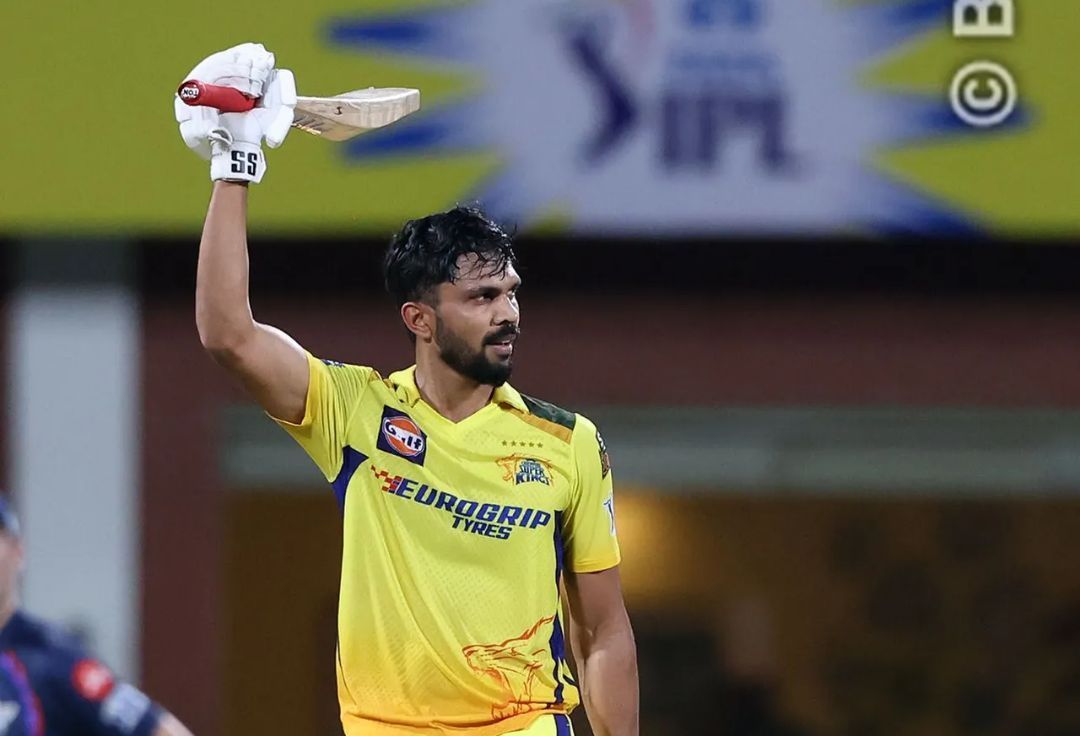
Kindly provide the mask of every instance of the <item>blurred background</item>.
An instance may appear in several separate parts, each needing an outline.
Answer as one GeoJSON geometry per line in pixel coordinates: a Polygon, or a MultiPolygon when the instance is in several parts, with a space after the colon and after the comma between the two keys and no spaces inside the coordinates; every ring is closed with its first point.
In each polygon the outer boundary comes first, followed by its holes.
{"type": "Polygon", "coordinates": [[[27,527],[26,608],[75,628],[95,650],[204,736],[338,733],[332,662],[341,537],[339,511],[317,470],[201,352],[192,316],[196,245],[209,190],[204,164],[183,147],[172,119],[172,90],[205,54],[247,40],[263,41],[297,77],[301,93],[324,95],[368,85],[421,88],[423,112],[385,131],[333,145],[294,131],[251,196],[253,299],[256,317],[286,329],[317,355],[391,370],[409,364],[412,353],[378,278],[381,249],[405,219],[473,201],[518,230],[526,285],[515,386],[593,418],[604,432],[615,472],[625,588],[640,647],[643,733],[739,735],[1080,734],[1080,346],[1080,149],[1073,78],[1080,5],[1070,0],[1018,0],[1012,36],[957,37],[948,0],[348,0],[159,4],[107,1],[0,5],[8,114],[0,117],[2,298],[0,471],[27,527]],[[949,97],[962,66],[981,59],[1001,65],[1016,84],[1016,105],[982,128],[965,121],[949,97]]]}

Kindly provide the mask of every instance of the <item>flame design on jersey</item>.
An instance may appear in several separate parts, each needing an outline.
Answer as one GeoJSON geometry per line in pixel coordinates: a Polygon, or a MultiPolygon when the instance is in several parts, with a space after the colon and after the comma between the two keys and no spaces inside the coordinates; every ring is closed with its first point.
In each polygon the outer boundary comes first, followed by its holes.
{"type": "Polygon", "coordinates": [[[533,710],[533,691],[538,673],[544,668],[548,646],[547,640],[534,641],[539,630],[554,621],[554,616],[542,618],[520,635],[498,644],[475,644],[464,647],[462,651],[469,666],[476,673],[494,682],[504,695],[503,700],[492,706],[492,717],[496,721],[533,710]]]}

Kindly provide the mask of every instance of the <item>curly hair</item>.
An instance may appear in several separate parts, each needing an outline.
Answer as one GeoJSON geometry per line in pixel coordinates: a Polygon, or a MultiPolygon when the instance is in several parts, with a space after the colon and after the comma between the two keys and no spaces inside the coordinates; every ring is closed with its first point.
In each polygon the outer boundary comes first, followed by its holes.
{"type": "Polygon", "coordinates": [[[444,283],[454,283],[459,276],[459,261],[462,256],[475,256],[474,269],[483,274],[503,274],[508,267],[517,265],[511,236],[493,220],[476,207],[458,206],[450,210],[407,222],[391,241],[384,259],[384,279],[387,290],[399,305],[409,301],[435,302],[435,286],[444,283]]]}

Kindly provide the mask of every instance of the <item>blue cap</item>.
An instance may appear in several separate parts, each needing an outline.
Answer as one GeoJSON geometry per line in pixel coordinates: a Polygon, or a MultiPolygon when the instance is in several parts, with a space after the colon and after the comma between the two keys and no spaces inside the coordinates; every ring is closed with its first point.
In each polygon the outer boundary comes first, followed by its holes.
{"type": "Polygon", "coordinates": [[[0,495],[0,531],[7,532],[15,536],[19,536],[21,532],[20,523],[8,500],[4,495],[0,495]]]}

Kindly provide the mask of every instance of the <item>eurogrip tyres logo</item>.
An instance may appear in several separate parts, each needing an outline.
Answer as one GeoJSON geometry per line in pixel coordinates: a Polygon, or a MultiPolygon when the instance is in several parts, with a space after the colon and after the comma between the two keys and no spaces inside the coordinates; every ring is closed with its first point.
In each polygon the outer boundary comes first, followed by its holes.
{"type": "Polygon", "coordinates": [[[472,500],[388,471],[371,465],[370,469],[382,492],[441,512],[448,517],[450,528],[465,533],[506,541],[516,528],[534,530],[546,527],[552,522],[553,513],[542,509],[472,500]]]}
{"type": "MultiPolygon", "coordinates": [[[[1014,77],[1006,67],[994,60],[980,59],[966,64],[954,76],[950,91],[950,100],[955,114],[968,125],[981,128],[995,127],[1005,122],[1015,112],[1019,99],[1019,91],[1014,77]]],[[[956,0],[953,13],[953,35],[958,38],[987,39],[1012,38],[1015,34],[1015,19],[1016,11],[1013,0],[956,0]]]]}

